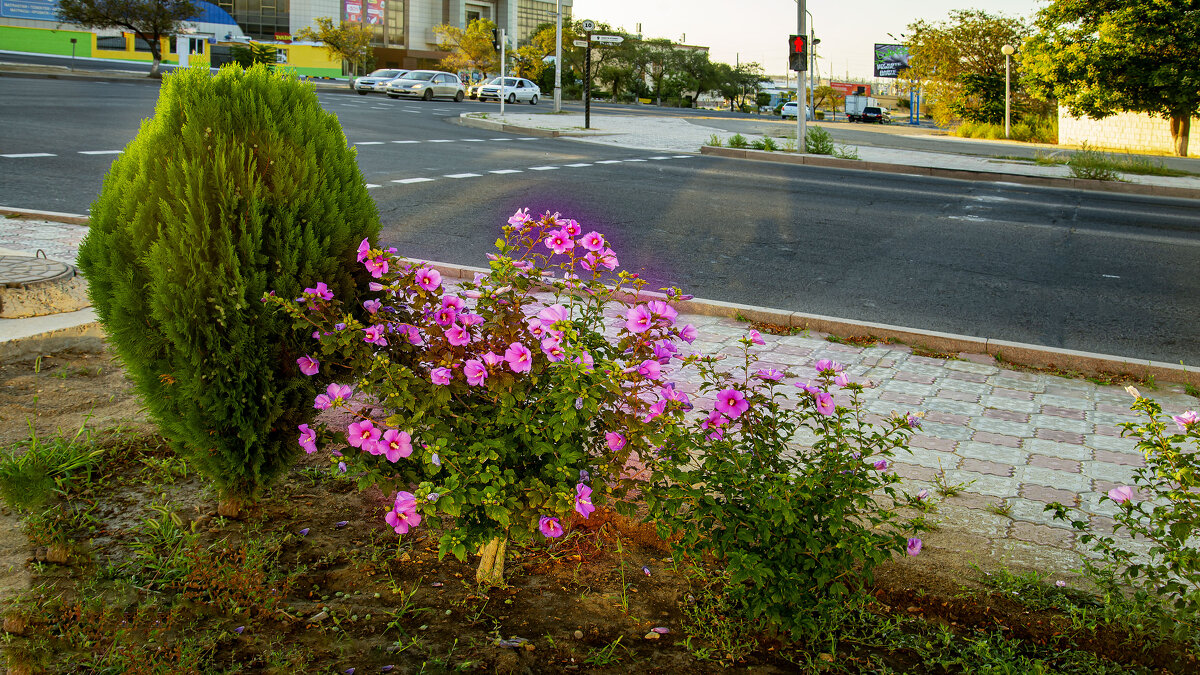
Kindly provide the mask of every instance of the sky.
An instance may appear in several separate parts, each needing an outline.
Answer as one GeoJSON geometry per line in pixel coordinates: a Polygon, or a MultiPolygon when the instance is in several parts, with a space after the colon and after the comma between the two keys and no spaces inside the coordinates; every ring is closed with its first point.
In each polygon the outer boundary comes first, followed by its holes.
{"type": "MultiPolygon", "coordinates": [[[[643,38],[661,37],[709,47],[711,60],[733,64],[739,61],[757,61],[768,75],[783,75],[787,65],[787,38],[797,30],[797,4],[795,0],[574,0],[572,14],[577,19],[592,19],[635,34],[639,22],[643,38]]],[[[922,19],[935,23],[947,19],[952,9],[973,9],[1031,20],[1037,10],[1047,5],[1047,0],[806,0],[806,8],[811,17],[811,28],[821,42],[816,48],[820,76],[873,78],[873,44],[899,42],[908,25],[922,19]]]]}

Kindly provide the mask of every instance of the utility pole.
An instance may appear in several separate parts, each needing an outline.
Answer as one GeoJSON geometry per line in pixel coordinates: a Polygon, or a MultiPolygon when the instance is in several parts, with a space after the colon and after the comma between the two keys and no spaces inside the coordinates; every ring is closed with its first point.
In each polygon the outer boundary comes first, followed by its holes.
{"type": "Polygon", "coordinates": [[[562,62],[562,21],[561,0],[557,1],[556,25],[555,78],[554,85],[554,113],[561,112],[561,74],[562,70],[561,66],[562,62]]]}
{"type": "Polygon", "coordinates": [[[501,69],[500,73],[501,81],[499,92],[500,96],[500,113],[502,118],[505,112],[505,97],[506,93],[505,89],[506,82],[505,69],[506,61],[505,57],[506,49],[506,36],[505,29],[501,28],[499,31],[501,45],[500,50],[501,69]]]}
{"type": "MultiPolygon", "coordinates": [[[[797,147],[800,152],[805,152],[806,144],[806,112],[808,101],[804,93],[804,78],[802,73],[798,73],[797,82],[797,100],[798,104],[797,121],[797,147]]],[[[807,36],[805,21],[806,7],[806,0],[797,0],[798,16],[798,25],[797,36],[807,36]]],[[[811,50],[811,44],[807,47],[811,50]]]]}

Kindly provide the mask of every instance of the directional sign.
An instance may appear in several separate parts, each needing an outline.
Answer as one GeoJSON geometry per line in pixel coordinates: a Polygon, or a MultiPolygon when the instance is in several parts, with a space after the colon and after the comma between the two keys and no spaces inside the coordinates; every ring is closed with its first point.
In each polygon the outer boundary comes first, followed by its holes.
{"type": "Polygon", "coordinates": [[[573,45],[577,47],[586,47],[588,46],[588,42],[584,40],[574,40],[573,45]]]}
{"type": "Polygon", "coordinates": [[[614,44],[623,42],[623,36],[596,35],[592,35],[590,40],[605,43],[614,43],[614,44]]]}
{"type": "Polygon", "coordinates": [[[582,29],[585,31],[589,31],[594,30],[596,26],[593,20],[584,20],[581,24],[582,29]]]}

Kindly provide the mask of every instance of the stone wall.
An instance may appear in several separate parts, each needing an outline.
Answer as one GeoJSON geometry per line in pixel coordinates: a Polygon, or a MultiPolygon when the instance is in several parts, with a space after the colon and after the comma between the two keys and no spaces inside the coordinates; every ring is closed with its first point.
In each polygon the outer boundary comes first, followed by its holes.
{"type": "MultiPolygon", "coordinates": [[[[1058,141],[1060,145],[1081,145],[1085,142],[1093,147],[1138,153],[1152,153],[1175,154],[1168,120],[1146,114],[1124,112],[1099,120],[1071,117],[1064,108],[1060,107],[1058,141]]],[[[1192,119],[1188,150],[1189,156],[1200,156],[1200,119],[1192,119]]]]}

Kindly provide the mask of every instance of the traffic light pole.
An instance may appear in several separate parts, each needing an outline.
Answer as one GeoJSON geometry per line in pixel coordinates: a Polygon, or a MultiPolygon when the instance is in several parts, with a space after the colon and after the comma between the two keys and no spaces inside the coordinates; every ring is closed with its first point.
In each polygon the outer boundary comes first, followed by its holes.
{"type": "MultiPolygon", "coordinates": [[[[806,111],[808,104],[804,83],[803,73],[798,73],[797,82],[797,101],[798,105],[797,116],[797,148],[800,153],[806,152],[806,111]]],[[[798,16],[798,26],[797,35],[804,36],[807,41],[807,34],[805,22],[806,8],[806,0],[797,0],[798,16]]],[[[806,42],[806,47],[811,48],[806,42]]]]}
{"type": "Polygon", "coordinates": [[[562,37],[562,1],[558,0],[556,16],[556,40],[555,63],[554,98],[554,112],[557,113],[561,112],[561,91],[562,37]]]}

